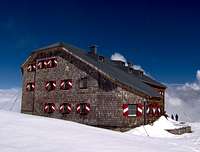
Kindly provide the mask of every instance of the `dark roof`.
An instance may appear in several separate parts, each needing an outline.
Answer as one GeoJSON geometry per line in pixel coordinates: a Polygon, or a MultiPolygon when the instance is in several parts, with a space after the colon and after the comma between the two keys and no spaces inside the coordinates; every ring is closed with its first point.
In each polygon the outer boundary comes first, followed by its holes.
{"type": "MultiPolygon", "coordinates": [[[[103,72],[110,76],[112,79],[132,88],[148,96],[153,97],[161,97],[159,93],[154,90],[154,89],[140,80],[137,76],[131,75],[128,73],[116,67],[113,62],[109,61],[111,60],[106,58],[105,57],[104,62],[101,62],[96,59],[89,54],[84,50],[76,47],[72,45],[64,43],[54,43],[56,44],[49,45],[49,46],[38,49],[37,50],[37,51],[46,49],[54,47],[63,47],[67,49],[68,51],[77,56],[101,70],[103,72]]],[[[144,79],[150,80],[145,75],[144,79]]],[[[36,52],[35,50],[34,52],[36,52]]]]}

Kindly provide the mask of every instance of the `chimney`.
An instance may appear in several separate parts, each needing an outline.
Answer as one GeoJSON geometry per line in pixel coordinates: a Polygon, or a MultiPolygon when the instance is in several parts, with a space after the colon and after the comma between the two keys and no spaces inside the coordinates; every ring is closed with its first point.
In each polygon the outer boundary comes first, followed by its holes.
{"type": "Polygon", "coordinates": [[[97,45],[91,45],[90,47],[89,45],[90,51],[89,53],[93,55],[97,55],[97,45]]]}

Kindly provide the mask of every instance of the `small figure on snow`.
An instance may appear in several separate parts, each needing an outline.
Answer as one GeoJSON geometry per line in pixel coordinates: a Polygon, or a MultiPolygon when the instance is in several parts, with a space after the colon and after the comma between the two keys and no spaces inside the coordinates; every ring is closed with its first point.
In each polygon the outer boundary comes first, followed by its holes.
{"type": "Polygon", "coordinates": [[[175,115],[175,120],[178,121],[178,114],[175,115]]]}
{"type": "Polygon", "coordinates": [[[172,113],[171,115],[171,119],[174,120],[174,117],[172,113]]]}

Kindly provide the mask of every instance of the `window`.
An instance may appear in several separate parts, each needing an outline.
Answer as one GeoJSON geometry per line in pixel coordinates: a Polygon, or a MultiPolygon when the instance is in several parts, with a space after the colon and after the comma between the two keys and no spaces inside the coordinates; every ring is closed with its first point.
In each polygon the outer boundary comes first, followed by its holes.
{"type": "Polygon", "coordinates": [[[41,69],[45,68],[45,64],[44,61],[40,61],[38,62],[37,63],[37,69],[41,69]]]}
{"type": "Polygon", "coordinates": [[[57,62],[56,58],[52,58],[54,59],[50,59],[46,61],[47,68],[52,68],[57,66],[57,62]]]}
{"type": "Polygon", "coordinates": [[[137,108],[136,110],[137,106],[136,104],[128,104],[128,116],[136,116],[137,108]]]}
{"type": "Polygon", "coordinates": [[[51,91],[56,89],[56,82],[54,81],[48,81],[45,86],[45,87],[47,91],[51,91]]]}
{"type": "Polygon", "coordinates": [[[54,103],[45,103],[44,106],[44,112],[50,114],[56,111],[56,107],[54,103]]]}
{"type": "Polygon", "coordinates": [[[29,82],[28,84],[27,82],[26,89],[28,91],[34,91],[35,87],[35,84],[33,82],[29,82]]]}
{"type": "Polygon", "coordinates": [[[90,104],[86,103],[81,103],[79,105],[78,103],[76,110],[77,110],[77,114],[78,113],[81,115],[87,115],[90,111],[90,104]]]}
{"type": "Polygon", "coordinates": [[[29,66],[28,64],[27,70],[28,72],[32,72],[36,70],[36,66],[34,64],[30,64],[29,66]]]}
{"type": "Polygon", "coordinates": [[[61,114],[69,114],[72,110],[71,104],[67,103],[62,103],[60,106],[59,110],[61,114]]]}
{"type": "Polygon", "coordinates": [[[87,77],[83,77],[85,78],[81,78],[79,84],[79,88],[82,89],[86,89],[87,87],[87,77]]]}
{"type": "Polygon", "coordinates": [[[72,83],[72,79],[67,79],[65,80],[61,80],[60,87],[61,90],[67,90],[71,89],[73,84],[72,83]]]}

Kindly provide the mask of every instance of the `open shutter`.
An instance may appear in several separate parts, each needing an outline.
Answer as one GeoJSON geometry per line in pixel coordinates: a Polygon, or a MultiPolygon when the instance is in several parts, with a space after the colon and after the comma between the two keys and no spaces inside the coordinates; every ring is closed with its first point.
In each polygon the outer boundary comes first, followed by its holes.
{"type": "Polygon", "coordinates": [[[137,117],[141,117],[143,114],[143,108],[144,110],[143,104],[139,103],[137,105],[137,109],[136,113],[137,117]]]}
{"type": "Polygon", "coordinates": [[[123,116],[127,117],[128,115],[128,104],[123,104],[122,106],[123,112],[123,116]]]}
{"type": "Polygon", "coordinates": [[[62,103],[64,104],[61,104],[59,109],[60,113],[65,114],[69,114],[72,110],[71,104],[67,103],[62,103]]]}
{"type": "Polygon", "coordinates": [[[56,111],[56,107],[54,103],[45,103],[44,106],[44,112],[50,114],[56,111]]]}

